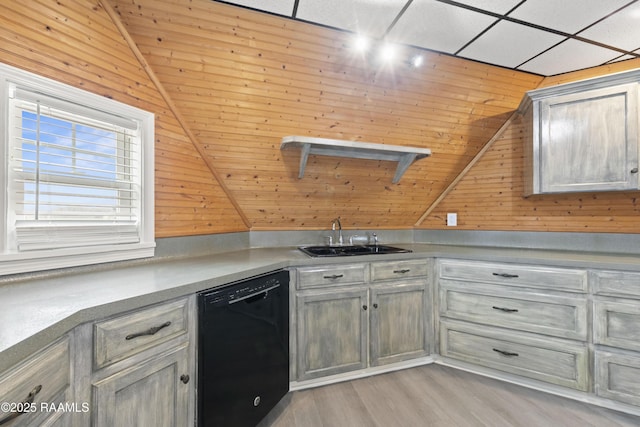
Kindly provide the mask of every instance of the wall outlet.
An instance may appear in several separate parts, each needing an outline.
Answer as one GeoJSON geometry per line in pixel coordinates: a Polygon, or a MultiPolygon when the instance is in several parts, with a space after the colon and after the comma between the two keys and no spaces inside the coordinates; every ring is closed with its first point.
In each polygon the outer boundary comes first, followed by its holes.
{"type": "Polygon", "coordinates": [[[447,226],[457,226],[457,213],[447,213],[447,226]]]}

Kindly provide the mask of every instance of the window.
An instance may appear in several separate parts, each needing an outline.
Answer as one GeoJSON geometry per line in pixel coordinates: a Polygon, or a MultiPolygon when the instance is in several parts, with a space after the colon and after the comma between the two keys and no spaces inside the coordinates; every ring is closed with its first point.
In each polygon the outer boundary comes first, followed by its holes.
{"type": "Polygon", "coordinates": [[[2,107],[0,114],[4,132],[2,172],[3,188],[6,193],[3,199],[3,247],[0,256],[0,274],[153,256],[153,115],[133,107],[0,64],[2,107]]]}

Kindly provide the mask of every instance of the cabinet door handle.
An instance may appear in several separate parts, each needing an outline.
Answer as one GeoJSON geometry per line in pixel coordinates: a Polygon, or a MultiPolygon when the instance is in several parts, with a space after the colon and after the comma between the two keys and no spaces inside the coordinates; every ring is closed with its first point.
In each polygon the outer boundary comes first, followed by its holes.
{"type": "Polygon", "coordinates": [[[398,274],[404,274],[410,272],[410,269],[402,269],[400,270],[393,270],[393,273],[398,274]]]}
{"type": "Polygon", "coordinates": [[[0,420],[0,426],[6,424],[10,422],[27,411],[30,407],[34,400],[36,395],[42,390],[42,385],[37,385],[27,396],[21,403],[18,408],[19,410],[12,413],[5,418],[0,420]]]}
{"type": "Polygon", "coordinates": [[[374,309],[377,309],[378,308],[378,304],[376,303],[374,303],[373,306],[374,309]]]}
{"type": "Polygon", "coordinates": [[[520,355],[517,353],[506,351],[494,348],[493,347],[493,351],[494,351],[508,357],[516,357],[520,355]]]}
{"type": "Polygon", "coordinates": [[[636,167],[632,169],[631,169],[630,173],[634,174],[637,173],[638,173],[639,169],[636,167]]]}
{"type": "Polygon", "coordinates": [[[190,379],[189,375],[185,374],[183,374],[182,376],[181,374],[180,381],[185,384],[187,384],[188,383],[190,379]]]}
{"type": "Polygon", "coordinates": [[[171,325],[171,324],[170,320],[158,326],[152,327],[145,331],[132,334],[126,336],[125,339],[127,340],[131,340],[141,336],[154,335],[159,331],[162,329],[171,325]]]}
{"type": "Polygon", "coordinates": [[[504,312],[510,313],[514,313],[520,311],[517,309],[513,309],[501,307],[496,306],[492,306],[492,307],[494,310],[498,310],[504,312]]]}
{"type": "Polygon", "coordinates": [[[367,305],[363,305],[362,307],[364,311],[365,309],[365,312],[368,308],[367,305]]]}
{"type": "Polygon", "coordinates": [[[496,276],[504,278],[517,278],[520,276],[515,274],[501,273],[495,273],[494,271],[493,275],[496,276]]]}
{"type": "Polygon", "coordinates": [[[327,276],[323,276],[324,279],[328,279],[333,280],[344,277],[345,276],[342,274],[337,275],[335,273],[334,275],[327,276]]]}

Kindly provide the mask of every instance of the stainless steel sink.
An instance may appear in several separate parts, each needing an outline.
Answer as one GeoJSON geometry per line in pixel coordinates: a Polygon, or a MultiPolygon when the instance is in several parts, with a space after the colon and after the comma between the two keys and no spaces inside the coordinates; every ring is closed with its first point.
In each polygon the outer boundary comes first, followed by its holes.
{"type": "Polygon", "coordinates": [[[347,256],[368,255],[383,254],[406,253],[413,252],[410,250],[391,246],[381,245],[352,245],[348,246],[313,246],[299,247],[299,250],[312,257],[334,257],[347,256]]]}

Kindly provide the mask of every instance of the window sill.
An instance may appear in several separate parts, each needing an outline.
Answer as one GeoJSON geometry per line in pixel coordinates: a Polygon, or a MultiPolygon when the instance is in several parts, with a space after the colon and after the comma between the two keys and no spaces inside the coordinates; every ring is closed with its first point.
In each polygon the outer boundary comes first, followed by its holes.
{"type": "Polygon", "coordinates": [[[28,273],[63,268],[83,266],[110,262],[132,260],[154,257],[156,242],[149,242],[127,245],[116,245],[92,248],[88,247],[82,248],[72,248],[61,250],[32,252],[25,254],[8,254],[0,255],[0,276],[23,273],[28,273]]]}

